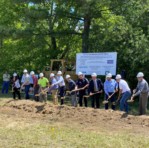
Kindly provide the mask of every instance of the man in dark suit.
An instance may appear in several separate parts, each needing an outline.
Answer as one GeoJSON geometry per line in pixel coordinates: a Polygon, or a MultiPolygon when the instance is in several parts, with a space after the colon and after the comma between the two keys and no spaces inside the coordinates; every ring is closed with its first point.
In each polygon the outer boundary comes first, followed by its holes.
{"type": "Polygon", "coordinates": [[[89,84],[89,90],[91,98],[91,103],[93,108],[98,108],[100,107],[100,105],[99,101],[100,95],[103,91],[103,85],[100,79],[97,79],[97,74],[96,73],[92,73],[91,78],[92,76],[92,79],[89,84]],[[96,103],[96,107],[95,106],[96,103]]]}
{"type": "Polygon", "coordinates": [[[76,83],[72,80],[70,75],[66,75],[66,79],[68,82],[68,88],[71,93],[70,92],[71,102],[72,106],[77,107],[77,95],[75,91],[72,91],[75,89],[76,85],[76,83]]]}
{"type": "MultiPolygon", "coordinates": [[[[79,72],[78,75],[78,79],[76,83],[76,88],[74,89],[83,89],[79,91],[79,104],[81,108],[83,105],[83,96],[84,96],[88,93],[86,92],[89,84],[88,80],[85,78],[82,72],[79,72]]],[[[86,108],[88,104],[87,103],[87,98],[84,98],[84,104],[86,108]]]]}

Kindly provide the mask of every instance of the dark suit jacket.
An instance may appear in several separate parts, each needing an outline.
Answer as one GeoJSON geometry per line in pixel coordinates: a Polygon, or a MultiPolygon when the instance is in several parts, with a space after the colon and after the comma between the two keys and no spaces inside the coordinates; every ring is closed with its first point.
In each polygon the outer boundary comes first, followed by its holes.
{"type": "MultiPolygon", "coordinates": [[[[70,91],[74,90],[76,85],[74,81],[71,79],[70,80],[68,83],[69,91],[70,91]]],[[[73,95],[77,92],[72,92],[71,95],[73,95]]]]}
{"type": "MultiPolygon", "coordinates": [[[[90,93],[94,93],[94,81],[92,79],[89,84],[89,93],[92,92],[90,93]]],[[[103,89],[103,84],[101,80],[99,79],[97,79],[97,81],[98,91],[104,90],[103,89]]]]}

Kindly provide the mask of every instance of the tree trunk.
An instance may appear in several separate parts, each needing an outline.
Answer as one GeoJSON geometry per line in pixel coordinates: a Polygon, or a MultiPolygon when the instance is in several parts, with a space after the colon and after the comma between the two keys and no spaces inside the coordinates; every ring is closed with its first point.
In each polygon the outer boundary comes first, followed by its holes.
{"type": "Polygon", "coordinates": [[[91,19],[89,16],[90,15],[86,15],[84,18],[84,29],[82,37],[82,52],[85,53],[89,52],[89,33],[90,29],[91,19]]]}
{"type": "Polygon", "coordinates": [[[56,40],[56,38],[55,37],[51,37],[52,48],[55,50],[57,49],[56,40]]]}
{"type": "MultiPolygon", "coordinates": [[[[54,22],[55,24],[55,18],[53,18],[53,14],[54,10],[53,7],[54,9],[54,3],[55,2],[51,1],[51,12],[50,13],[51,15],[49,19],[49,33],[53,32],[54,22]]],[[[51,39],[52,47],[54,51],[57,50],[57,46],[56,39],[53,35],[51,35],[51,39]]]]}

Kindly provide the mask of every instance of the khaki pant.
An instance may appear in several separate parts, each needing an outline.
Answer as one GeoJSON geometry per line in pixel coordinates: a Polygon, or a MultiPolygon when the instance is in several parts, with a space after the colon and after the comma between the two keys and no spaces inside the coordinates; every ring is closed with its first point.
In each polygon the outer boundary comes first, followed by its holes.
{"type": "MultiPolygon", "coordinates": [[[[41,102],[47,102],[47,93],[46,92],[44,93],[40,93],[39,100],[41,102]]],[[[47,87],[43,88],[41,89],[43,90],[47,87]]]]}
{"type": "Polygon", "coordinates": [[[54,105],[58,105],[58,97],[57,96],[58,90],[52,90],[51,93],[52,91],[52,95],[53,103],[54,105]]]}
{"type": "Polygon", "coordinates": [[[140,94],[139,103],[139,114],[141,115],[145,115],[146,113],[148,100],[148,93],[143,93],[145,94],[140,94]]]}
{"type": "Polygon", "coordinates": [[[39,97],[39,101],[42,102],[47,102],[47,93],[43,94],[41,93],[39,97]]]}

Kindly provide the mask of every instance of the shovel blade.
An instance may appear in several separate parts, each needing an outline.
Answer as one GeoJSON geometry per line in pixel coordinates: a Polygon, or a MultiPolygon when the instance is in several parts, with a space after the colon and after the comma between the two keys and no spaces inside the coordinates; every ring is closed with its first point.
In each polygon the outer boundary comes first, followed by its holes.
{"type": "Polygon", "coordinates": [[[128,103],[133,103],[135,101],[133,100],[127,100],[128,103]]]}
{"type": "Polygon", "coordinates": [[[103,104],[106,104],[110,101],[105,100],[104,102],[103,100],[103,104]]]}

